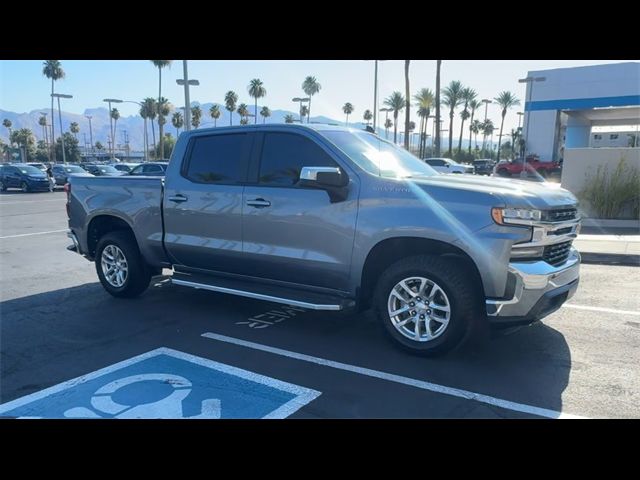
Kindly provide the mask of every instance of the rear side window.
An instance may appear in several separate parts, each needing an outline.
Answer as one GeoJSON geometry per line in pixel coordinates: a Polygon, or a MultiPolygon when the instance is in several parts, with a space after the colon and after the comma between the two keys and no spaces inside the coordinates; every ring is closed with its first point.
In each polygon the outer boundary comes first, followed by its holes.
{"type": "Polygon", "coordinates": [[[162,167],[161,167],[158,165],[145,165],[143,169],[143,172],[146,173],[152,173],[163,172],[162,167]]]}
{"type": "Polygon", "coordinates": [[[303,136],[289,133],[265,133],[263,144],[259,178],[259,183],[263,185],[280,186],[294,186],[299,180],[301,168],[305,166],[310,167],[334,167],[338,166],[328,154],[319,146],[311,140],[303,136]]]}
{"type": "Polygon", "coordinates": [[[185,176],[192,181],[200,183],[211,183],[230,184],[241,183],[245,181],[247,166],[246,162],[247,154],[247,134],[222,134],[199,137],[195,137],[192,141],[192,145],[188,164],[186,169],[185,176]]]}
{"type": "Polygon", "coordinates": [[[444,166],[445,162],[442,160],[433,159],[430,159],[426,160],[426,163],[432,166],[444,166]]]}

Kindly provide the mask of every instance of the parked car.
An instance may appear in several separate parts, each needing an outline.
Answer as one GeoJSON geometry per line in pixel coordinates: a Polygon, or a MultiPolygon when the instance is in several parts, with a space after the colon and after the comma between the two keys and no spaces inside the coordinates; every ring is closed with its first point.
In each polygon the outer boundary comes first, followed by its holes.
{"type": "Polygon", "coordinates": [[[465,173],[474,174],[474,167],[469,165],[464,165],[457,163],[450,159],[446,158],[429,158],[424,161],[438,172],[443,173],[450,173],[461,174],[465,173]]]}
{"type": "Polygon", "coordinates": [[[28,162],[30,163],[26,163],[26,165],[29,165],[34,167],[38,169],[44,173],[46,173],[47,170],[47,166],[45,164],[41,163],[34,163],[28,162]]]}
{"type": "Polygon", "coordinates": [[[531,155],[526,157],[526,161],[521,157],[511,160],[501,160],[494,166],[494,173],[499,176],[507,177],[516,176],[521,176],[524,170],[524,175],[532,174],[544,177],[559,173],[561,169],[560,164],[556,161],[541,161],[537,155],[531,155]]]}
{"type": "Polygon", "coordinates": [[[118,163],[114,164],[111,164],[114,168],[125,173],[130,173],[132,169],[139,165],[139,163],[118,163]]]}
{"type": "Polygon", "coordinates": [[[52,171],[53,175],[56,185],[63,185],[67,183],[69,177],[76,176],[94,176],[89,173],[79,166],[70,164],[65,165],[57,164],[52,167],[52,171]]]}
{"type": "Polygon", "coordinates": [[[9,188],[20,188],[23,192],[42,191],[49,191],[49,181],[47,175],[39,169],[31,165],[15,163],[16,164],[5,164],[0,166],[0,191],[5,191],[9,188]]]}
{"type": "Polygon", "coordinates": [[[88,165],[84,165],[85,170],[90,173],[94,176],[117,176],[126,175],[126,173],[119,170],[110,165],[100,165],[90,164],[88,165]]]}
{"type": "Polygon", "coordinates": [[[492,175],[495,162],[491,159],[477,159],[473,161],[474,173],[480,175],[492,175]]]}
{"type": "Polygon", "coordinates": [[[168,165],[168,163],[162,162],[147,162],[138,165],[130,171],[129,175],[144,176],[164,176],[168,165]]]}

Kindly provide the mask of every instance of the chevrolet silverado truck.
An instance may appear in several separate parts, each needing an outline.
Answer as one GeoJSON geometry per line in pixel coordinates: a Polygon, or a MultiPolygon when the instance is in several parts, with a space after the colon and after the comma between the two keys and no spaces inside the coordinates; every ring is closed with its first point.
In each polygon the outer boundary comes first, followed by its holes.
{"type": "Polygon", "coordinates": [[[389,337],[399,346],[419,355],[436,355],[452,349],[473,335],[476,326],[508,327],[533,323],[559,308],[578,289],[580,256],[572,245],[580,226],[576,198],[565,190],[524,181],[439,174],[412,154],[372,133],[334,126],[273,124],[193,130],[180,135],[164,177],[72,177],[67,187],[70,249],[95,262],[97,274],[105,290],[115,297],[135,297],[146,291],[152,277],[170,268],[172,284],[319,310],[331,311],[373,308],[389,337]]]}

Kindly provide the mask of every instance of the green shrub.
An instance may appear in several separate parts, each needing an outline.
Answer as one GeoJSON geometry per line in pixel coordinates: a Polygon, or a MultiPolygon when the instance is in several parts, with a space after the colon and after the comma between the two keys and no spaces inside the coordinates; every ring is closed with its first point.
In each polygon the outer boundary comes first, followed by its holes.
{"type": "Polygon", "coordinates": [[[585,187],[578,195],[581,201],[587,201],[598,218],[609,219],[620,218],[625,209],[629,208],[633,218],[638,218],[640,214],[640,173],[637,168],[627,165],[625,160],[623,156],[612,174],[604,165],[599,165],[594,175],[589,174],[585,183],[585,187]]]}

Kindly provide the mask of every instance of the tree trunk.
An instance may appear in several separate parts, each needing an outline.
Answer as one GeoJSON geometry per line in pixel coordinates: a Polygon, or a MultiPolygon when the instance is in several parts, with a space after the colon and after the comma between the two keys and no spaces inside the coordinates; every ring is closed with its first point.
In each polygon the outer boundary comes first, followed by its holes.
{"type": "Polygon", "coordinates": [[[398,111],[395,111],[394,114],[394,144],[397,144],[397,125],[398,111]]]}
{"type": "Polygon", "coordinates": [[[449,154],[450,158],[453,158],[452,150],[453,132],[452,128],[453,124],[454,113],[454,109],[453,106],[450,110],[450,115],[449,113],[450,118],[449,131],[449,154]]]}
{"type": "Polygon", "coordinates": [[[232,124],[232,117],[233,111],[230,111],[230,127],[232,124]]]}
{"type": "Polygon", "coordinates": [[[410,150],[410,135],[409,131],[410,123],[410,89],[409,72],[410,60],[405,60],[405,132],[404,145],[405,149],[410,150]]]}
{"type": "Polygon", "coordinates": [[[311,105],[311,101],[312,95],[309,95],[309,101],[308,112],[307,119],[308,119],[307,123],[311,122],[310,121],[311,105]]]}
{"type": "Polygon", "coordinates": [[[152,129],[153,145],[153,151],[152,149],[153,156],[156,160],[157,159],[156,154],[156,139],[154,123],[153,121],[150,121],[152,129]]]}
{"type": "Polygon", "coordinates": [[[160,119],[161,115],[161,74],[163,68],[159,67],[159,86],[158,109],[158,113],[159,135],[159,154],[160,160],[164,160],[164,151],[163,130],[164,128],[162,124],[160,119]]]}
{"type": "Polygon", "coordinates": [[[420,139],[418,149],[418,154],[419,158],[422,158],[422,145],[423,137],[424,121],[424,117],[421,117],[419,129],[419,133],[420,133],[419,137],[420,139]]]}
{"type": "MultiPolygon", "coordinates": [[[[459,138],[458,150],[460,153],[461,149],[461,146],[463,135],[465,119],[463,114],[460,133],[459,138]]],[[[467,111],[467,106],[466,103],[463,112],[467,111]]]]}
{"type": "Polygon", "coordinates": [[[504,109],[502,113],[501,125],[500,130],[499,141],[498,146],[497,157],[497,161],[501,160],[500,159],[500,154],[501,144],[503,129],[504,121],[506,114],[506,109],[504,109]]]}
{"type": "Polygon", "coordinates": [[[441,66],[442,60],[437,60],[436,87],[435,101],[436,105],[435,122],[435,130],[436,134],[435,139],[435,157],[439,157],[441,149],[440,146],[440,82],[441,66]]]}
{"type": "Polygon", "coordinates": [[[257,109],[257,96],[255,99],[255,108],[254,115],[255,113],[254,120],[254,124],[257,124],[257,118],[258,114],[257,109]]]}
{"type": "Polygon", "coordinates": [[[469,154],[471,154],[472,134],[472,127],[474,116],[475,111],[476,110],[472,109],[470,118],[469,129],[469,143],[468,150],[469,154]]]}
{"type": "Polygon", "coordinates": [[[51,83],[51,127],[51,154],[54,164],[56,161],[55,141],[54,114],[54,96],[53,98],[54,90],[54,80],[52,76],[51,83]]]}

